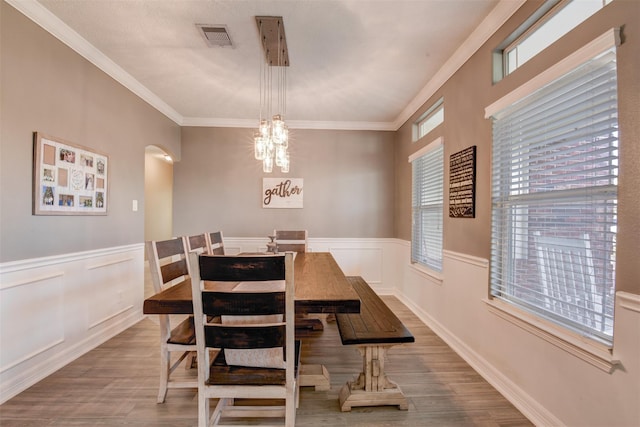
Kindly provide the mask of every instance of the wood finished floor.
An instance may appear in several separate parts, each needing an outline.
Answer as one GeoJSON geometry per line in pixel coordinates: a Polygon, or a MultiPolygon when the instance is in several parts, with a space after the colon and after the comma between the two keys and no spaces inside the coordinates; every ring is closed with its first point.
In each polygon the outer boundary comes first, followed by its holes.
{"type": "MultiPolygon", "coordinates": [[[[302,360],[306,363],[322,363],[330,370],[331,391],[315,391],[311,388],[301,388],[300,405],[297,412],[296,425],[316,427],[361,426],[499,426],[503,427],[532,426],[530,422],[400,302],[396,298],[384,296],[384,300],[414,334],[417,342],[395,347],[390,350],[385,367],[390,378],[400,385],[409,401],[409,411],[401,411],[394,407],[354,408],[350,413],[339,412],[338,394],[342,386],[359,372],[361,360],[356,349],[341,345],[335,322],[325,323],[325,331],[311,333],[304,342],[302,360]]],[[[149,426],[168,427],[193,426],[197,424],[197,398],[195,390],[169,390],[166,404],[156,404],[159,366],[159,329],[152,318],[147,318],[0,406],[0,427],[30,426],[149,426]]],[[[196,370],[180,369],[180,375],[194,375],[196,370]]]]}

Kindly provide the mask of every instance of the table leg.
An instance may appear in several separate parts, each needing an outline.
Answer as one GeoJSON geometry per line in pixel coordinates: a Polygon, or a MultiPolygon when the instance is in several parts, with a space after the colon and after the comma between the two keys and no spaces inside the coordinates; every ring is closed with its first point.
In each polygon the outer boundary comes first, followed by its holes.
{"type": "Polygon", "coordinates": [[[406,398],[398,385],[386,377],[384,370],[384,360],[387,350],[393,345],[362,345],[357,348],[363,356],[363,370],[359,375],[355,381],[349,382],[341,389],[339,396],[339,400],[341,411],[350,411],[353,406],[371,406],[396,405],[402,410],[408,410],[408,403],[406,398]]]}

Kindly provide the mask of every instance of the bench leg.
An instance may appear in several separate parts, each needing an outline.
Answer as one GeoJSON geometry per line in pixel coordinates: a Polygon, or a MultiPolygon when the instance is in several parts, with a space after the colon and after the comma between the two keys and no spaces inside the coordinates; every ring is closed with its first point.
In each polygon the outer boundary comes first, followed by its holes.
{"type": "Polygon", "coordinates": [[[392,405],[397,406],[402,410],[408,410],[408,403],[406,398],[397,384],[388,379],[384,371],[384,360],[387,350],[394,345],[381,345],[374,344],[370,345],[361,345],[357,347],[363,358],[363,370],[355,381],[347,383],[341,390],[339,396],[340,407],[343,412],[350,411],[353,406],[375,406],[392,405]]]}
{"type": "Polygon", "coordinates": [[[299,386],[302,387],[313,386],[316,391],[330,390],[330,376],[328,371],[324,365],[316,365],[302,364],[300,368],[301,370],[299,376],[299,386]]]}

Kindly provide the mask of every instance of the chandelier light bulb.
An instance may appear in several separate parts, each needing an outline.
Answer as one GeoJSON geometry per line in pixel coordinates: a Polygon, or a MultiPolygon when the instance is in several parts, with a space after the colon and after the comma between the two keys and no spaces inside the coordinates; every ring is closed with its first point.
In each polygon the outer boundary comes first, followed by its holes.
{"type": "Polygon", "coordinates": [[[261,134],[260,132],[255,132],[254,135],[255,160],[264,160],[266,153],[266,145],[264,139],[261,134]]]}

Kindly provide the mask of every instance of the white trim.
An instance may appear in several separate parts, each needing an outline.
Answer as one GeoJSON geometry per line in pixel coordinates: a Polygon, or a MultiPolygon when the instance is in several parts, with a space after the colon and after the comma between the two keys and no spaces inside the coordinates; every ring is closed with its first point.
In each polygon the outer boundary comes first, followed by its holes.
{"type": "Polygon", "coordinates": [[[32,277],[28,277],[27,279],[8,284],[0,283],[0,290],[5,290],[11,288],[27,285],[64,276],[65,273],[61,271],[59,272],[55,272],[47,275],[32,277]]]}
{"type": "Polygon", "coordinates": [[[634,312],[640,313],[640,295],[632,294],[627,292],[619,291],[616,294],[616,300],[618,300],[621,307],[634,312]]]}
{"type": "MultiPolygon", "coordinates": [[[[136,243],[136,244],[98,249],[93,250],[56,255],[39,258],[26,259],[14,261],[9,261],[4,263],[0,263],[0,274],[4,274],[27,270],[66,263],[75,261],[84,260],[140,250],[144,250],[144,243],[136,243]]],[[[4,285],[0,285],[0,289],[3,289],[4,285]]]]}
{"type": "Polygon", "coordinates": [[[497,5],[435,74],[427,84],[405,108],[394,121],[394,127],[396,131],[437,92],[471,57],[527,0],[501,0],[497,5]]]}
{"type": "Polygon", "coordinates": [[[411,262],[407,265],[418,274],[428,279],[433,283],[438,285],[442,285],[443,281],[443,277],[442,273],[430,269],[418,263],[413,263],[411,262]]]}
{"type": "Polygon", "coordinates": [[[488,268],[489,264],[489,260],[484,258],[478,257],[463,253],[456,252],[448,250],[443,250],[443,257],[466,263],[467,264],[483,268],[488,268]]]}
{"type": "MultiPolygon", "coordinates": [[[[298,120],[287,120],[287,126],[291,129],[330,130],[361,130],[384,131],[393,131],[397,130],[392,122],[350,122],[298,120]]],[[[257,126],[257,119],[227,119],[213,118],[191,117],[185,117],[180,125],[184,126],[205,127],[219,127],[250,128],[255,129],[257,126]]]]}
{"type": "MultiPolygon", "coordinates": [[[[536,425],[547,426],[564,426],[562,422],[521,388],[506,375],[448,329],[412,300],[407,298],[402,293],[396,292],[395,296],[405,305],[428,327],[489,383],[494,387],[526,417],[536,425]]],[[[465,254],[456,253],[456,259],[466,258],[465,254]]]]}
{"type": "Polygon", "coordinates": [[[87,269],[88,270],[96,269],[106,267],[117,264],[133,261],[135,259],[132,257],[128,257],[122,259],[114,260],[97,264],[96,265],[88,266],[87,269]]]}
{"type": "Polygon", "coordinates": [[[562,60],[548,68],[522,85],[491,104],[485,108],[485,118],[490,118],[498,112],[531,94],[537,90],[574,69],[578,66],[610,48],[620,45],[620,32],[619,28],[613,28],[585,45],[562,60]]]}
{"type": "Polygon", "coordinates": [[[607,373],[611,373],[617,367],[621,365],[620,361],[613,358],[611,347],[601,344],[546,321],[537,316],[528,313],[498,299],[484,299],[490,312],[507,321],[573,355],[607,373]]]}
{"type": "MultiPolygon", "coordinates": [[[[153,107],[180,126],[227,127],[256,128],[256,120],[189,117],[184,117],[68,26],[36,0],[4,0],[9,4],[97,67],[153,107]]],[[[524,4],[525,0],[501,0],[496,6],[437,72],[434,76],[392,122],[375,122],[287,121],[288,126],[292,129],[358,130],[396,131],[472,56],[494,33],[500,27],[524,4]]]]}
{"type": "Polygon", "coordinates": [[[48,351],[49,350],[64,342],[65,340],[64,338],[60,338],[56,340],[47,344],[36,350],[35,350],[19,359],[7,365],[0,368],[0,374],[12,369],[28,360],[32,359],[37,356],[48,351]]]}
{"type": "Polygon", "coordinates": [[[120,315],[133,308],[133,305],[128,305],[120,310],[105,317],[90,324],[89,323],[88,329],[90,330],[120,315]]]}
{"type": "Polygon", "coordinates": [[[33,0],[4,0],[16,9],[93,64],[154,108],[178,124],[182,123],[183,117],[170,106],[109,58],[37,1],[33,0]]]}
{"type": "Polygon", "coordinates": [[[438,137],[433,141],[415,152],[408,157],[408,162],[410,163],[427,153],[443,145],[443,137],[438,137]]]}

